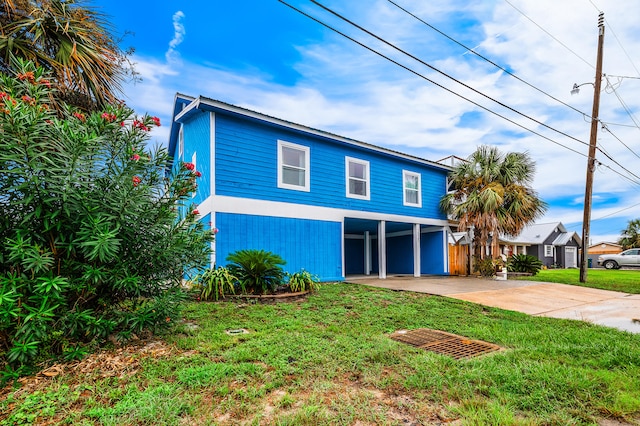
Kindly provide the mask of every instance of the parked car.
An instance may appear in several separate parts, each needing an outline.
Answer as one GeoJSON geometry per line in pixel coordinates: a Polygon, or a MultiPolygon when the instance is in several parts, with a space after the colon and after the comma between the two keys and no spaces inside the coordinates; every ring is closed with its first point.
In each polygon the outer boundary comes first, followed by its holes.
{"type": "Polygon", "coordinates": [[[640,267],[640,248],[632,248],[617,254],[608,254],[602,255],[598,257],[598,265],[600,265],[607,269],[617,269],[623,266],[631,266],[640,267]]]}

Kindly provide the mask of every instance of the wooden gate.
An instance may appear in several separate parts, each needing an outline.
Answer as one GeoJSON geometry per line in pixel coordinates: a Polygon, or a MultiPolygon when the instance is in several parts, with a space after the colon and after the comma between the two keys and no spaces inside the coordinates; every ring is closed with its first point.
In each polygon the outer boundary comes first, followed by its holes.
{"type": "Polygon", "coordinates": [[[450,275],[469,275],[468,267],[469,263],[469,245],[465,245],[459,244],[455,245],[449,244],[449,271],[450,275]]]}

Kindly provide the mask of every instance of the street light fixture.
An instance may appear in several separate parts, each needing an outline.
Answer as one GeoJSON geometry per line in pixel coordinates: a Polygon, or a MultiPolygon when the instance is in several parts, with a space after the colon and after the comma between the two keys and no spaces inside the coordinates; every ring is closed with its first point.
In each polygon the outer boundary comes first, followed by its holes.
{"type": "Polygon", "coordinates": [[[586,82],[588,83],[583,83],[579,85],[575,83],[574,84],[572,90],[570,91],[571,95],[575,95],[579,93],[580,92],[579,87],[583,86],[587,84],[590,84],[595,87],[595,84],[590,82],[586,82]]]}

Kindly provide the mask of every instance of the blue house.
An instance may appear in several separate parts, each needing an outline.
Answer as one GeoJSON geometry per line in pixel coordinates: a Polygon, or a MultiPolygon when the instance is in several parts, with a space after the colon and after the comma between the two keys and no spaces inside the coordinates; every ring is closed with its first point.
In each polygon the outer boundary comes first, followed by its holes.
{"type": "Polygon", "coordinates": [[[347,275],[376,275],[381,278],[397,274],[448,274],[448,223],[446,215],[439,210],[439,199],[446,193],[447,166],[283,120],[236,106],[203,97],[195,98],[178,94],[175,99],[169,147],[175,162],[192,162],[202,174],[193,200],[205,224],[217,229],[212,264],[225,265],[227,254],[242,249],[264,249],[280,255],[287,263],[285,268],[289,273],[304,269],[320,277],[322,281],[344,280],[347,275]]]}

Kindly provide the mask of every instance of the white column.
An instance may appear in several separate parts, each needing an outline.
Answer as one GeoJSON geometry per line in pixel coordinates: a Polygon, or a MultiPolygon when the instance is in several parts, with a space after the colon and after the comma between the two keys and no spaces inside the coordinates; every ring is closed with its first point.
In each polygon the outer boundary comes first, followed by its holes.
{"type": "Polygon", "coordinates": [[[413,249],[414,271],[414,277],[420,277],[421,273],[420,250],[420,237],[421,239],[420,230],[420,224],[413,224],[413,249]]]}
{"type": "Polygon", "coordinates": [[[364,238],[364,272],[366,276],[370,275],[372,268],[371,264],[372,264],[371,242],[370,231],[365,231],[364,238]]]}
{"type": "Polygon", "coordinates": [[[386,223],[384,220],[380,220],[378,226],[378,252],[379,274],[379,279],[386,279],[387,275],[386,266],[387,261],[386,254],[386,223]]]}

